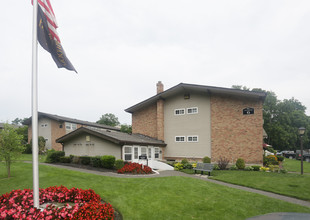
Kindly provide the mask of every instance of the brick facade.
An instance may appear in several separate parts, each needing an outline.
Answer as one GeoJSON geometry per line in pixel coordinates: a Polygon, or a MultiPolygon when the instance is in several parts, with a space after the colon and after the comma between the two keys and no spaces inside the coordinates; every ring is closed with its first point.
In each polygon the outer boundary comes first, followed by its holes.
{"type": "Polygon", "coordinates": [[[132,132],[135,133],[142,134],[160,140],[164,140],[164,100],[160,99],[157,103],[144,108],[137,111],[132,114],[132,132]]]}
{"type": "Polygon", "coordinates": [[[215,95],[211,95],[211,138],[212,154],[211,156],[212,162],[217,162],[220,157],[227,158],[230,163],[235,163],[238,158],[243,158],[247,164],[248,163],[261,164],[263,152],[262,150],[263,138],[263,120],[262,111],[263,101],[255,99],[215,95]],[[243,115],[243,109],[249,107],[254,108],[254,114],[243,115]]]}
{"type": "Polygon", "coordinates": [[[164,100],[161,99],[157,101],[157,119],[156,117],[157,125],[157,139],[160,140],[164,141],[164,100]]]}
{"type": "Polygon", "coordinates": [[[57,140],[60,136],[61,137],[66,134],[65,123],[63,122],[61,123],[57,121],[53,120],[51,120],[51,145],[52,149],[59,150],[57,151],[62,151],[63,149],[62,145],[60,143],[56,143],[56,138],[57,140]]]}
{"type": "MultiPolygon", "coordinates": [[[[54,120],[51,120],[51,148],[60,151],[62,151],[62,146],[60,143],[56,143],[56,139],[66,134],[65,125],[65,123],[64,122],[60,123],[54,120]],[[60,124],[62,124],[62,128],[59,127],[60,124]]],[[[28,141],[29,145],[32,138],[32,125],[28,125],[28,141]]]]}
{"type": "Polygon", "coordinates": [[[153,138],[157,138],[158,133],[157,132],[157,103],[151,105],[137,111],[132,114],[132,133],[136,133],[143,134],[149,136],[153,138]]]}

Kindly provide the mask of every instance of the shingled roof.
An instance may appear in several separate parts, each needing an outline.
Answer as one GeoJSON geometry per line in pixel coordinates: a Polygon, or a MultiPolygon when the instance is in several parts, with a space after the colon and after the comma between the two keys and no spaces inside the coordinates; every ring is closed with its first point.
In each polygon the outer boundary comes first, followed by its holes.
{"type": "Polygon", "coordinates": [[[117,131],[112,131],[90,127],[82,127],[78,129],[67,134],[62,137],[59,138],[55,141],[58,143],[63,143],[76,137],[84,133],[90,134],[103,139],[106,140],[110,141],[117,144],[124,145],[130,145],[135,144],[144,145],[165,146],[167,145],[162,141],[143,135],[139,134],[130,134],[117,131]]]}
{"type": "MultiPolygon", "coordinates": [[[[115,127],[102,124],[98,124],[98,123],[91,122],[75,119],[69,118],[67,117],[50,114],[48,113],[38,112],[38,117],[45,117],[61,122],[67,122],[79,124],[86,126],[89,126],[94,127],[107,129],[112,130],[120,131],[120,128],[115,127]]],[[[32,120],[31,116],[29,119],[25,120],[24,125],[30,125],[32,121],[32,120]]]]}
{"type": "Polygon", "coordinates": [[[229,95],[233,96],[246,97],[259,98],[264,100],[266,96],[266,92],[259,92],[243,90],[228,88],[217,87],[200,85],[192,84],[181,83],[177,85],[145,100],[141,102],[126,109],[124,110],[127,112],[132,113],[144,107],[154,103],[158,100],[161,99],[165,99],[176,94],[183,93],[185,94],[193,91],[200,92],[204,92],[207,94],[218,94],[229,95]]]}

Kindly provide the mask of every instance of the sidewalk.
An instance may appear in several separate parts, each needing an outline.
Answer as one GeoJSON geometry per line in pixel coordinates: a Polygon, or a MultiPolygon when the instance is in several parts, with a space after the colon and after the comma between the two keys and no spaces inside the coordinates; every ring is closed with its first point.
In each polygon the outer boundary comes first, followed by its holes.
{"type": "Polygon", "coordinates": [[[42,165],[52,166],[55,167],[71,170],[98,175],[105,176],[123,178],[154,178],[174,176],[181,176],[200,179],[206,181],[225,186],[245,191],[259,194],[291,203],[292,203],[308,207],[310,208],[310,202],[294,198],[273,193],[255,189],[223,182],[211,179],[209,179],[207,175],[192,175],[177,171],[159,171],[159,172],[155,174],[145,175],[131,175],[119,174],[105,170],[100,171],[96,170],[87,169],[78,167],[67,166],[63,165],[55,164],[39,163],[42,165]]]}

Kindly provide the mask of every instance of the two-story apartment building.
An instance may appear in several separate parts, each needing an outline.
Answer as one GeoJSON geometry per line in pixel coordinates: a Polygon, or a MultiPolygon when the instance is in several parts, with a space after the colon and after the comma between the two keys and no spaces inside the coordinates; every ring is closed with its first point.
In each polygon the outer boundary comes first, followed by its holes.
{"type": "Polygon", "coordinates": [[[172,160],[180,160],[184,158],[195,160],[199,160],[208,155],[213,162],[217,162],[221,157],[228,159],[232,164],[239,158],[243,158],[248,163],[262,163],[263,125],[263,116],[262,109],[264,100],[267,95],[263,92],[255,92],[233,89],[181,83],[165,91],[161,82],[157,82],[157,94],[125,110],[132,114],[132,132],[149,136],[165,142],[166,147],[161,149],[163,153],[163,159],[172,160]]]}
{"type": "MultiPolygon", "coordinates": [[[[74,119],[67,117],[61,116],[40,112],[38,114],[38,135],[44,137],[46,141],[46,149],[63,150],[63,146],[59,143],[56,142],[57,139],[81,127],[91,127],[103,129],[117,131],[121,130],[118,128],[91,122],[74,119]]],[[[32,136],[32,119],[30,118],[23,123],[28,126],[28,142],[29,144],[32,136]]]]}

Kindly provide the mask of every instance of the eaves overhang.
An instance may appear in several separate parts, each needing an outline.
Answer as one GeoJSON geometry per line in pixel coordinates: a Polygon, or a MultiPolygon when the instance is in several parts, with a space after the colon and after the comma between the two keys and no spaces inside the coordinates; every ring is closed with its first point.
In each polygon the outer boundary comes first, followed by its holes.
{"type": "Polygon", "coordinates": [[[108,141],[121,145],[134,145],[132,144],[143,145],[163,146],[167,146],[166,145],[163,141],[161,141],[147,137],[141,137],[137,134],[129,134],[116,131],[100,131],[93,128],[81,127],[76,130],[69,133],[61,137],[56,140],[57,143],[64,143],[75,138],[76,137],[82,134],[89,134],[108,141]]]}
{"type": "Polygon", "coordinates": [[[264,92],[258,92],[243,90],[228,88],[217,87],[211,86],[204,86],[202,85],[190,84],[181,83],[177,85],[168,89],[167,90],[149,98],[141,102],[126,109],[125,108],[125,112],[132,113],[140,109],[157,102],[157,100],[164,99],[180,93],[198,92],[202,93],[211,94],[226,95],[243,97],[256,98],[264,100],[267,94],[264,92]]]}

